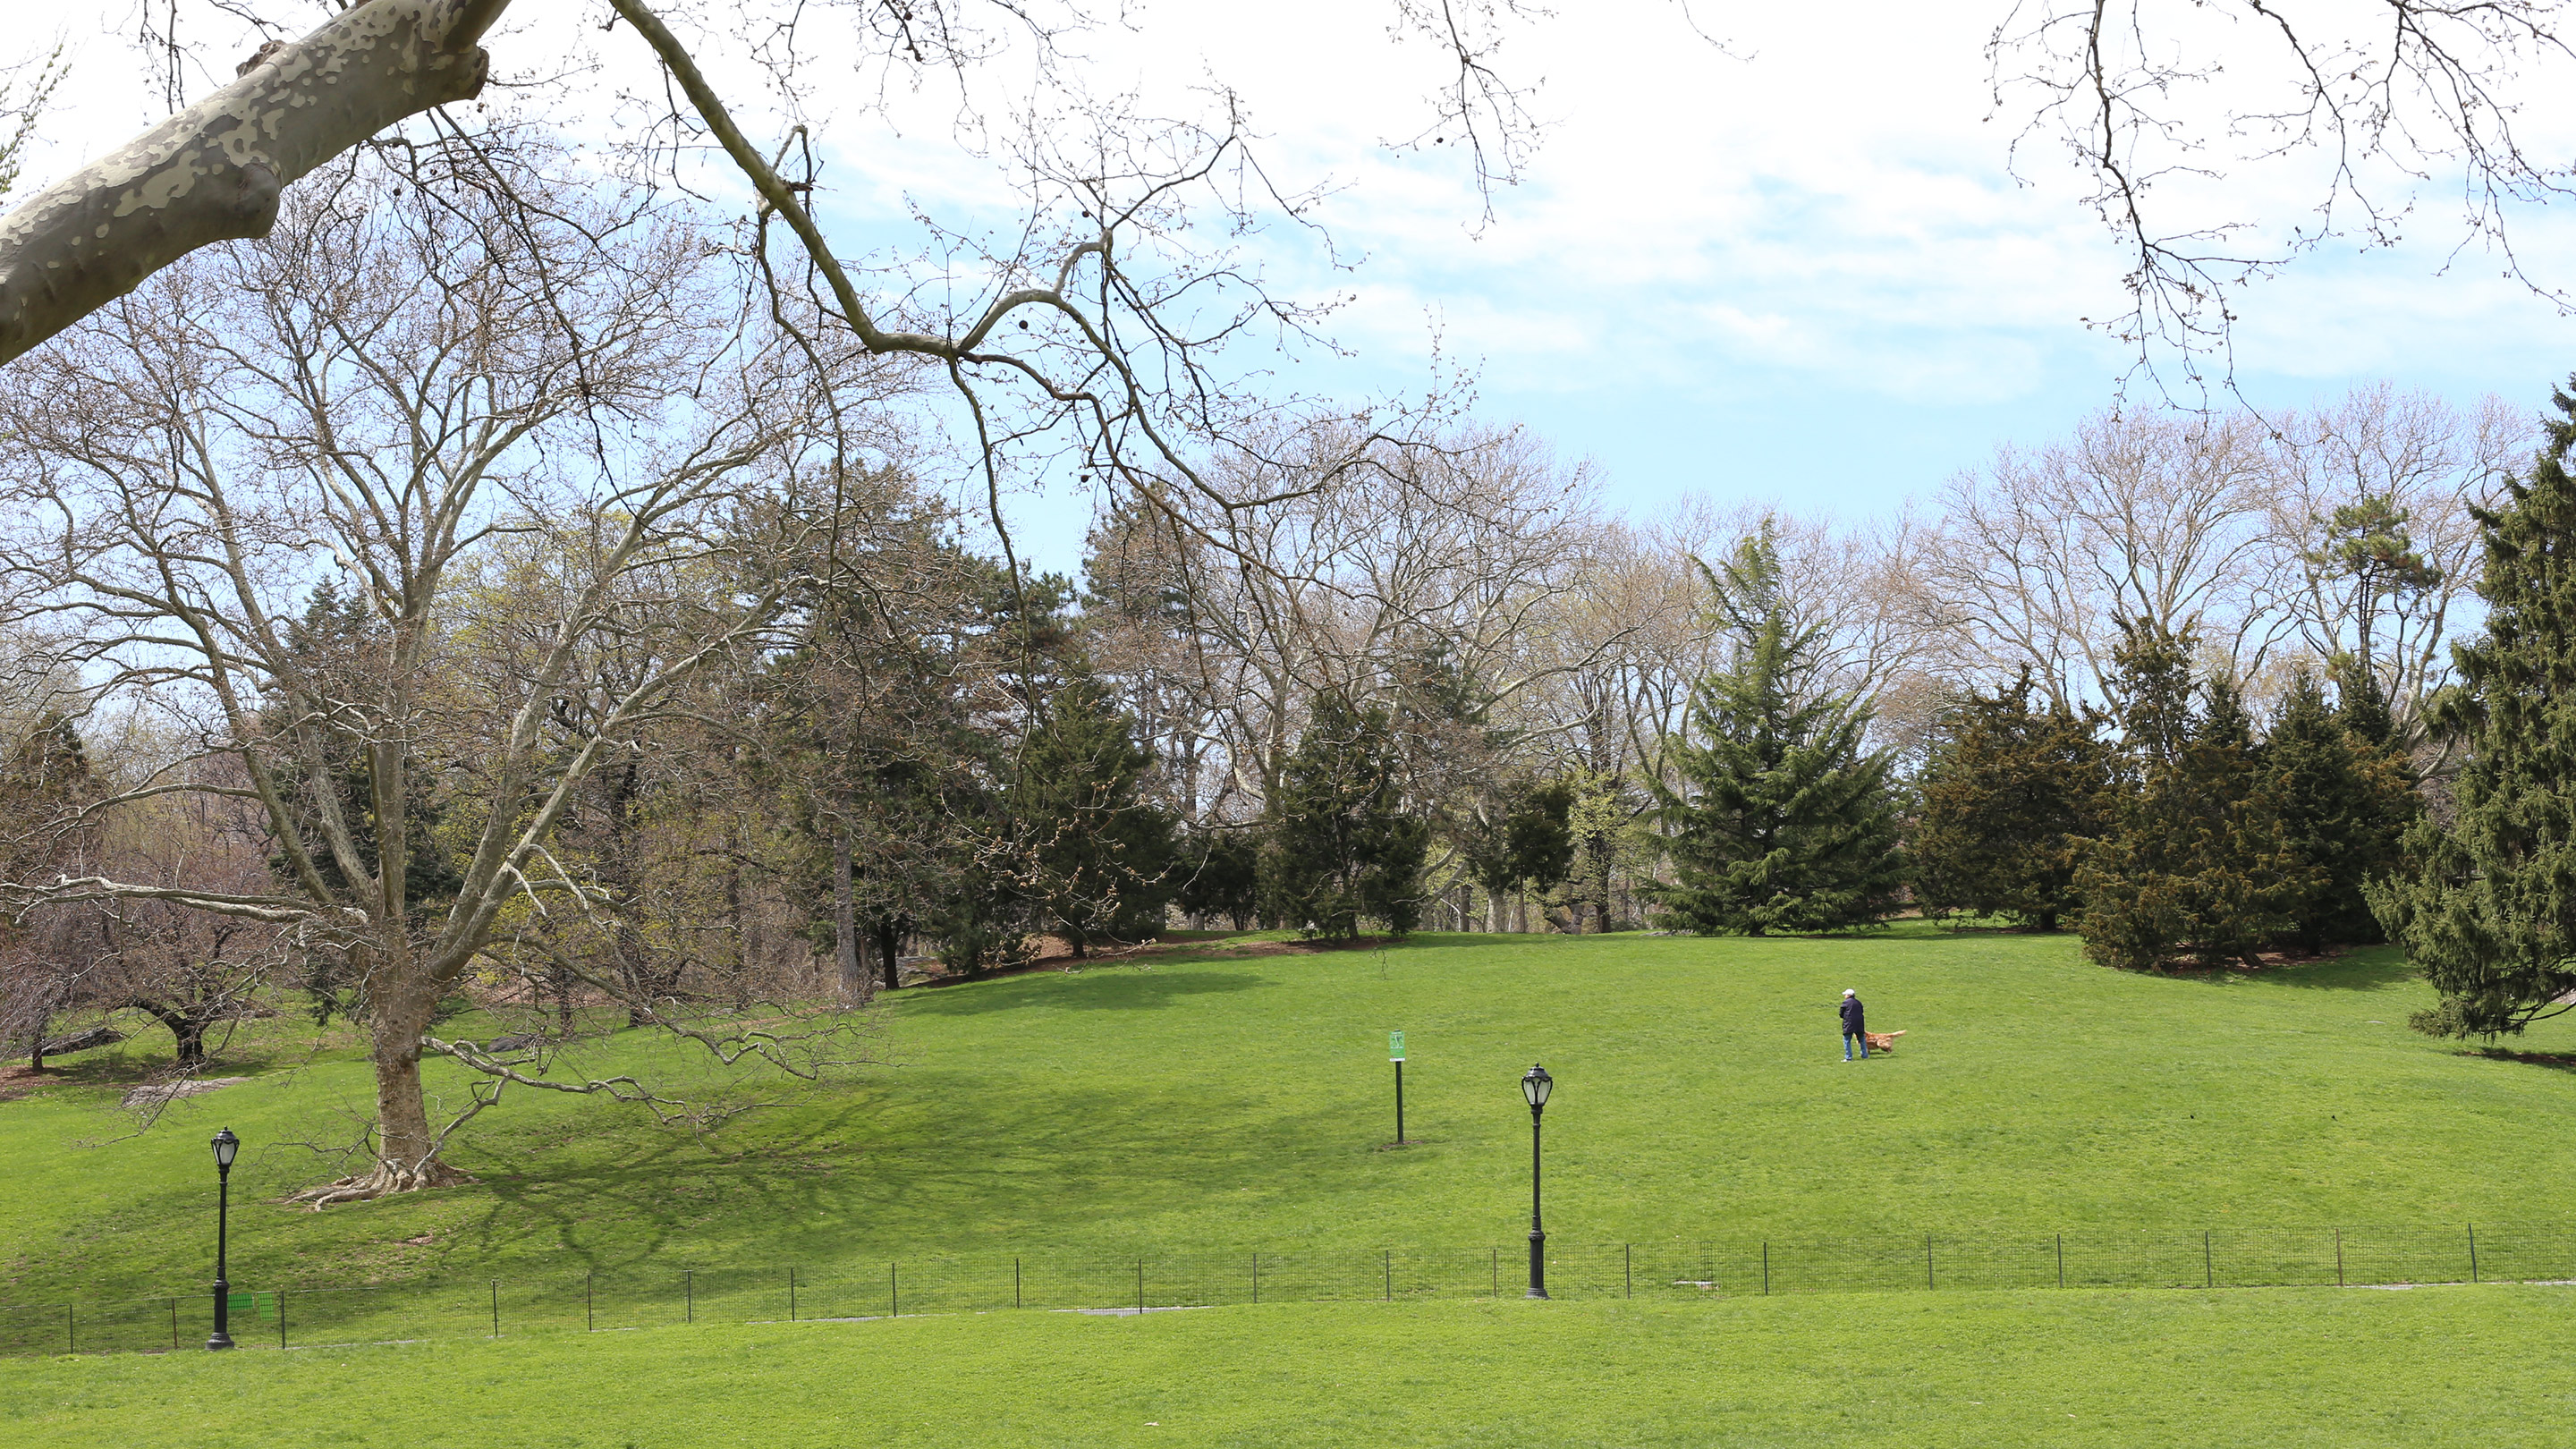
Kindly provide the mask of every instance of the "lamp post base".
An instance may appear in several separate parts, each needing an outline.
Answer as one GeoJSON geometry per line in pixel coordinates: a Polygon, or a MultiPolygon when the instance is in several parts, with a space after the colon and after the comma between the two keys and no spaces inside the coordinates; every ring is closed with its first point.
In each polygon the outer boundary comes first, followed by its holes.
{"type": "Polygon", "coordinates": [[[1529,1287],[1525,1296],[1530,1299],[1548,1299],[1549,1295],[1545,1288],[1544,1233],[1535,1231],[1529,1237],[1529,1287]]]}
{"type": "Polygon", "coordinates": [[[213,1330],[205,1346],[210,1351],[230,1350],[236,1346],[228,1331],[229,1305],[230,1295],[228,1282],[219,1278],[214,1285],[213,1330]]]}

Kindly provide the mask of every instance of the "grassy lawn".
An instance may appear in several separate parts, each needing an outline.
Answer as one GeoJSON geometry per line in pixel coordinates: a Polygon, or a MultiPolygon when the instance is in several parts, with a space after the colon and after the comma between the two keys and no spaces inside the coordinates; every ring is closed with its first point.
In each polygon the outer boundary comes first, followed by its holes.
{"type": "Polygon", "coordinates": [[[2013,1445],[2558,1446],[2576,1387],[2568,1289],[2489,1286],[2400,1292],[2318,1289],[2205,1293],[1845,1294],[1688,1304],[1486,1302],[1237,1307],[1114,1318],[1027,1312],[866,1323],[709,1327],[368,1348],[0,1361],[0,1441],[11,1444],[412,1445],[427,1449],[762,1449],[783,1444],[1090,1446],[1406,1446],[2013,1445]]]}
{"type": "MultiPolygon", "coordinates": [[[[2336,1224],[2511,1224],[2550,1220],[2576,1157],[2561,1121],[2576,1079],[2549,1064],[2475,1056],[2404,1028],[2429,995],[2386,950],[2244,979],[2121,976],[2083,963],[2072,940],[1911,928],[1853,941],[1435,936],[1396,950],[1234,957],[1214,942],[1139,963],[900,993],[883,1012],[875,1065],[819,1085],[714,1076],[633,1034],[607,1038],[587,1055],[772,1104],[702,1141],[604,1102],[518,1099],[483,1117],[454,1156],[479,1184],[316,1215],[274,1201],[332,1169],[296,1142],[346,1142],[367,1105],[365,1067],[344,1049],[304,1062],[254,1041],[243,1048],[249,1083],[174,1106],[151,1132],[131,1136],[108,1080],[165,1047],[151,1037],[97,1054],[87,1076],[0,1107],[0,1300],[22,1303],[195,1291],[206,1275],[212,1183],[204,1136],[227,1123],[249,1142],[236,1173],[233,1280],[255,1288],[700,1270],[831,1269],[942,1255],[977,1261],[988,1284],[1008,1256],[1346,1255],[1413,1243],[1472,1251],[1525,1231],[1528,1120],[1514,1081],[1535,1058],[1561,1083],[1548,1113],[1549,1228],[1571,1252],[1634,1241],[1658,1251],[1657,1273],[1712,1239],[1727,1242],[1726,1291],[1739,1291],[1751,1240],[2011,1238],[2023,1283],[2050,1233],[2090,1242],[2143,1224],[2187,1240],[2295,1225],[2310,1263],[2336,1224]],[[1830,1005],[1847,984],[1869,1000],[1873,1027],[1908,1031],[1896,1056],[1845,1066],[1830,1005]],[[1393,1152],[1385,1031],[1408,1032],[1408,1126],[1421,1145],[1393,1152]]],[[[2518,1047],[2576,1053],[2576,1027],[2554,1022],[2518,1047]]]]}

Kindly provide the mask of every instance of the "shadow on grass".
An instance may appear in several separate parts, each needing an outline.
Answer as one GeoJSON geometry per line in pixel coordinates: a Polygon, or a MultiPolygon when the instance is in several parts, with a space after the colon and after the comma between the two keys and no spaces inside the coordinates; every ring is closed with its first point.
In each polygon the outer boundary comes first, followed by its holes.
{"type": "Polygon", "coordinates": [[[2564,1072],[2576,1072],[2576,1055],[2522,1051],[2492,1047],[2463,1050],[2456,1054],[2467,1057],[2514,1062],[2564,1072]]]}
{"type": "Polygon", "coordinates": [[[1074,988],[1059,971],[1042,977],[1011,977],[902,995],[907,1014],[956,1017],[1035,1006],[1092,1010],[1156,1010],[1184,997],[1250,991],[1269,984],[1265,978],[1245,973],[1174,969],[1178,963],[1155,962],[1145,966],[1112,965],[1077,969],[1080,984],[1074,988]]]}
{"type": "Polygon", "coordinates": [[[2252,981],[2306,988],[2349,990],[2379,990],[2403,985],[2417,979],[2417,973],[2400,947],[2386,945],[2352,949],[2337,956],[2264,970],[2247,978],[2252,981]]]}
{"type": "MultiPolygon", "coordinates": [[[[1204,1130],[1205,1094],[1167,1085],[1141,1096],[1132,1090],[1067,1091],[1044,1118],[1032,1118],[1012,1102],[942,1097],[931,1114],[901,1092],[863,1091],[837,1109],[770,1124],[757,1140],[736,1139],[737,1152],[718,1154],[686,1138],[626,1125],[590,1137],[605,1154],[584,1162],[548,1161],[447,1192],[481,1199],[435,1249],[387,1276],[547,1272],[760,1268],[845,1262],[861,1247],[919,1253],[997,1251],[1054,1241],[1068,1229],[1056,1210],[1069,1193],[1111,1222],[1149,1216],[1178,1202],[1232,1189],[1247,1210],[1273,1195],[1295,1196],[1319,1170],[1357,1191],[1369,1183],[1376,1151],[1355,1140],[1318,1158],[1314,1148],[1348,1123],[1345,1105],[1266,1115],[1259,1133],[1211,1143],[1204,1130]],[[749,1242],[738,1235],[745,1222],[763,1225],[749,1242]]],[[[497,1141],[485,1146],[506,1159],[511,1148],[497,1141]]]]}

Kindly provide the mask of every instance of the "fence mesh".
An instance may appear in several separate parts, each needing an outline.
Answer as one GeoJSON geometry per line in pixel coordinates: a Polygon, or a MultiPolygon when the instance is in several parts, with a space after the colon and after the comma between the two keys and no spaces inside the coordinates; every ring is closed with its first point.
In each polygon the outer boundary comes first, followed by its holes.
{"type": "MultiPolygon", "coordinates": [[[[237,1287],[229,1303],[229,1334],[243,1349],[617,1330],[695,1323],[842,1320],[1013,1309],[1112,1312],[1271,1302],[1521,1297],[1527,1290],[1526,1242],[1470,1247],[1411,1246],[1127,1254],[1063,1251],[916,1256],[815,1266],[636,1268],[502,1279],[444,1278],[378,1287],[237,1287]]],[[[1549,1242],[1545,1286],[1554,1298],[1706,1298],[1818,1292],[2385,1285],[2482,1281],[2576,1281],[2576,1226],[2459,1224],[2450,1226],[2302,1227],[1704,1239],[1629,1243],[1549,1242]]],[[[0,1307],[0,1354],[166,1351],[203,1346],[213,1326],[210,1293],[0,1307]]]]}

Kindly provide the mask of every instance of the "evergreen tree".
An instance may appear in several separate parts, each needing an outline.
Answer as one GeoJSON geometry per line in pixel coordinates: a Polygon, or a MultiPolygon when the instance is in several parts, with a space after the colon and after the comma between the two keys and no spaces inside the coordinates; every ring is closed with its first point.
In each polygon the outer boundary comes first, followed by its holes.
{"type": "Polygon", "coordinates": [[[2032,706],[2033,681],[2026,668],[2013,685],[1990,694],[1973,691],[1948,715],[1931,749],[1920,784],[1921,807],[1909,853],[1915,868],[1914,896],[1927,912],[1963,911],[2010,916],[2041,931],[2053,931],[2081,906],[2074,883],[2084,848],[2101,832],[2110,783],[2111,749],[2099,739],[2100,716],[2032,706]]]}
{"type": "Polygon", "coordinates": [[[1261,844],[1257,828],[1239,827],[1203,827],[1193,832],[1182,853],[1186,864],[1181,873],[1178,898],[1183,909],[1200,918],[1226,918],[1238,931],[1250,929],[1260,904],[1258,866],[1261,844]]]}
{"type": "Polygon", "coordinates": [[[1699,933],[1831,930],[1875,923],[1896,907],[1903,878],[1889,760],[1862,748],[1869,712],[1857,699],[1815,688],[1815,652],[1821,630],[1796,626],[1780,590],[1778,554],[1768,523],[1708,578],[1735,648],[1732,668],[1702,680],[1694,690],[1690,737],[1673,752],[1681,788],[1654,783],[1679,883],[1651,892],[1671,919],[1699,933]]]}
{"type": "Polygon", "coordinates": [[[1077,674],[1053,696],[1017,765],[1005,808],[1027,842],[1028,860],[1023,888],[1039,920],[1063,934],[1079,957],[1097,940],[1134,941],[1151,937],[1163,927],[1175,851],[1172,822],[1166,813],[1142,801],[1141,791],[1153,759],[1136,743],[1132,725],[1102,686],[1087,674],[1077,674]]]}
{"type": "Polygon", "coordinates": [[[1419,881],[1429,844],[1429,826],[1404,808],[1397,746],[1387,710],[1358,708],[1336,693],[1319,695],[1306,728],[1282,769],[1280,784],[1271,802],[1260,879],[1266,915],[1316,938],[1347,939],[1357,934],[1363,919],[1375,920],[1397,937],[1413,930],[1421,908],[1419,881]]]}
{"type": "Polygon", "coordinates": [[[2110,834],[2088,853],[2074,884],[2084,903],[2080,926],[2089,958],[2122,969],[2150,969],[2187,954],[2206,964],[2237,960],[2252,966],[2265,943],[2295,925],[2298,905],[2315,886],[2316,872],[2298,857],[2284,836],[2276,784],[2262,767],[2241,698],[2226,680],[2210,681],[2204,712],[2192,711],[2190,640],[2140,620],[2123,622],[2125,640],[2115,655],[2114,693],[2120,707],[2125,793],[2110,834]]]}
{"type": "Polygon", "coordinates": [[[2543,447],[2526,477],[2509,481],[2501,507],[2474,510],[2483,535],[2483,571],[2478,590],[2488,609],[2484,636],[2453,651],[2461,682],[2436,719],[2465,742],[2467,754],[2453,787],[2454,815],[2448,823],[2426,815],[2406,835],[2409,867],[2369,893],[2372,909],[2441,996],[2437,1007],[2414,1017],[2416,1028],[2441,1036],[2519,1034],[2528,1023],[2572,1009],[2560,999],[2576,991],[2576,476],[2576,379],[2552,396],[2561,416],[2548,420],[2543,447]]]}
{"type": "Polygon", "coordinates": [[[1549,890],[1564,881],[1573,867],[1577,845],[1570,821],[1576,793],[1570,782],[1523,780],[1495,793],[1474,817],[1456,828],[1466,873],[1497,902],[1518,890],[1549,890]]]}
{"type": "Polygon", "coordinates": [[[2406,757],[2385,743],[2386,711],[2366,671],[2347,672],[2344,709],[2329,708],[2321,683],[2306,670],[2297,674],[2263,750],[2287,845],[2313,869],[2313,887],[2297,904],[2291,938],[2313,953],[2330,943],[2371,943],[2383,938],[2364,898],[2364,882],[2389,873],[2398,864],[2400,836],[2420,809],[2406,757]],[[2364,730],[2383,731],[2375,743],[2364,730]]]}

